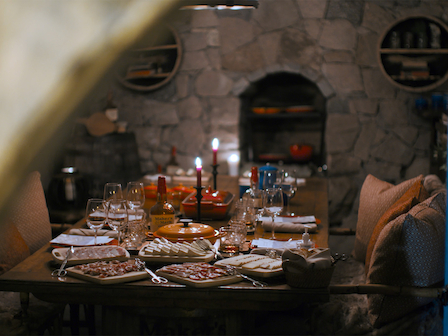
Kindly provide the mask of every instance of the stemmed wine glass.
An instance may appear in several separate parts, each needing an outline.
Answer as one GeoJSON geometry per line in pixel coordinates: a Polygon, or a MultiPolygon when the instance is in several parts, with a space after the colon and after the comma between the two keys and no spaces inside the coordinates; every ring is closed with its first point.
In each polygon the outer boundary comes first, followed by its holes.
{"type": "Polygon", "coordinates": [[[272,222],[272,227],[271,232],[272,234],[271,239],[275,239],[275,217],[281,213],[283,209],[283,191],[281,187],[273,187],[271,188],[265,188],[263,192],[263,206],[265,213],[271,216],[272,222]]]}
{"type": "Polygon", "coordinates": [[[145,201],[144,185],[140,182],[128,182],[127,187],[127,194],[126,198],[128,207],[131,209],[136,209],[140,208],[144,205],[145,201]]]}
{"type": "Polygon", "coordinates": [[[89,199],[87,203],[86,210],[86,218],[87,226],[94,231],[94,246],[97,242],[97,231],[103,227],[107,219],[107,207],[105,199],[89,199]]]}
{"type": "Polygon", "coordinates": [[[117,232],[117,237],[119,245],[121,244],[121,234],[123,230],[126,226],[128,221],[128,216],[126,207],[126,203],[123,199],[115,201],[111,200],[109,203],[108,208],[107,220],[109,227],[113,230],[117,232]]]}
{"type": "Polygon", "coordinates": [[[288,216],[291,215],[295,215],[290,212],[290,202],[291,198],[293,198],[297,189],[297,185],[295,175],[296,174],[283,170],[279,172],[279,173],[281,177],[281,185],[283,192],[286,197],[285,201],[286,207],[286,211],[285,209],[284,214],[288,216]]]}
{"type": "Polygon", "coordinates": [[[104,188],[103,199],[109,204],[110,201],[113,201],[115,203],[119,202],[118,201],[123,199],[122,187],[120,183],[112,183],[110,182],[105,184],[104,188]]]}

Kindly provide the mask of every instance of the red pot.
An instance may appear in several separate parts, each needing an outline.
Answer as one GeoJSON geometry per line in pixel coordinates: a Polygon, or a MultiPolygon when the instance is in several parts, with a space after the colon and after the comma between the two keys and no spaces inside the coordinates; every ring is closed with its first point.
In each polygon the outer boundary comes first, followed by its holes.
{"type": "Polygon", "coordinates": [[[295,161],[306,162],[310,160],[312,156],[313,152],[313,150],[312,146],[303,144],[295,144],[290,146],[290,152],[291,156],[295,161]]]}

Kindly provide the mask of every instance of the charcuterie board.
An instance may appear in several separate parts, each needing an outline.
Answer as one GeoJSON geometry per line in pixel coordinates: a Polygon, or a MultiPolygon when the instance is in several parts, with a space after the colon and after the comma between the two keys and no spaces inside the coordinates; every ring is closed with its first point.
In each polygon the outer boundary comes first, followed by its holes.
{"type": "Polygon", "coordinates": [[[127,261],[101,261],[85,264],[70,267],[66,269],[69,275],[78,278],[100,284],[113,284],[134,281],[144,279],[148,277],[148,273],[137,263],[133,260],[129,260],[127,261]]]}
{"type": "Polygon", "coordinates": [[[267,256],[255,254],[249,254],[247,255],[242,255],[221,260],[217,261],[214,265],[221,266],[231,266],[235,267],[237,271],[243,274],[250,276],[266,278],[271,277],[277,276],[283,274],[283,270],[281,266],[281,259],[273,259],[267,256]],[[275,266],[275,268],[263,267],[261,265],[270,265],[275,266]],[[259,265],[258,267],[254,267],[257,262],[259,265]]]}
{"type": "Polygon", "coordinates": [[[235,283],[244,280],[238,275],[229,275],[213,279],[199,280],[195,280],[178,276],[173,274],[172,274],[157,270],[156,273],[158,275],[164,277],[169,280],[178,283],[198,288],[202,288],[218,286],[226,285],[235,283]]]}
{"type": "Polygon", "coordinates": [[[145,279],[150,275],[145,271],[132,272],[122,275],[118,276],[114,276],[103,278],[98,277],[100,276],[93,276],[88,274],[84,274],[82,271],[78,270],[73,267],[70,267],[66,269],[69,275],[80,279],[90,281],[99,284],[114,284],[128,282],[145,279]]]}
{"type": "MultiPolygon", "coordinates": [[[[106,245],[104,246],[74,247],[74,253],[68,258],[67,265],[69,266],[93,262],[101,260],[105,261],[114,260],[118,260],[122,261],[127,260],[131,257],[128,251],[122,247],[113,245],[106,245]]],[[[70,248],[56,248],[52,250],[52,256],[55,262],[61,264],[64,260],[70,248]]]]}

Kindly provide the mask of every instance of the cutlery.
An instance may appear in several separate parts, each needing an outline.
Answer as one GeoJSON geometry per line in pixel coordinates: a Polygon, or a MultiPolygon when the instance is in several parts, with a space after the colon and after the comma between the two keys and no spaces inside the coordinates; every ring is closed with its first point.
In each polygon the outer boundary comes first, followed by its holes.
{"type": "Polygon", "coordinates": [[[251,284],[256,287],[264,287],[269,285],[267,283],[256,280],[244,274],[243,274],[236,269],[236,267],[232,266],[225,265],[224,267],[229,271],[229,274],[234,275],[238,275],[247,280],[253,283],[251,284]]]}
{"type": "Polygon", "coordinates": [[[214,258],[218,260],[219,259],[223,259],[223,258],[219,251],[212,245],[208,243],[204,240],[203,239],[200,239],[196,240],[197,244],[205,251],[212,251],[214,254],[214,258]]]}
{"type": "Polygon", "coordinates": [[[146,267],[145,263],[141,260],[139,258],[135,258],[135,260],[136,264],[146,271],[152,278],[151,281],[155,284],[164,284],[168,282],[168,281],[166,278],[156,275],[153,271],[146,267]]]}
{"type": "Polygon", "coordinates": [[[59,269],[54,270],[51,274],[54,277],[62,277],[66,275],[67,274],[67,270],[66,272],[65,267],[69,259],[74,252],[74,248],[72,245],[68,250],[65,258],[59,269]]]}

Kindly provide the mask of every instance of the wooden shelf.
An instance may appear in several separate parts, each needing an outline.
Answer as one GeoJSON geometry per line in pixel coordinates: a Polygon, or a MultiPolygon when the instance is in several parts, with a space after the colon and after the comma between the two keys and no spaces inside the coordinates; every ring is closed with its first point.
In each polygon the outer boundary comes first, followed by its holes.
{"type": "Polygon", "coordinates": [[[377,55],[380,68],[385,77],[395,86],[410,92],[423,92],[432,90],[443,84],[448,78],[448,46],[446,41],[448,40],[448,26],[442,21],[434,17],[423,15],[412,15],[398,20],[391,24],[384,32],[380,38],[377,50],[377,55]],[[397,32],[398,36],[403,37],[405,33],[412,33],[414,37],[421,35],[427,38],[428,42],[428,47],[424,48],[390,48],[391,32],[397,32]],[[440,29],[440,48],[430,48],[430,44],[431,34],[430,25],[434,25],[440,29]],[[409,68],[404,64],[413,62],[426,64],[422,67],[417,66],[409,68]],[[429,73],[429,76],[412,76],[413,71],[425,73],[429,73]],[[403,75],[402,71],[409,74],[403,75]]]}
{"type": "Polygon", "coordinates": [[[176,31],[171,27],[167,25],[161,27],[155,32],[150,33],[138,43],[136,47],[128,51],[124,58],[119,70],[117,72],[117,78],[124,86],[133,90],[145,92],[156,90],[169,82],[177,72],[180,65],[182,54],[182,47],[180,39],[176,31]]]}

